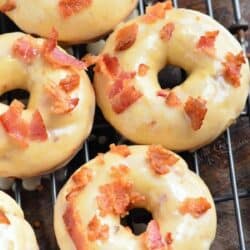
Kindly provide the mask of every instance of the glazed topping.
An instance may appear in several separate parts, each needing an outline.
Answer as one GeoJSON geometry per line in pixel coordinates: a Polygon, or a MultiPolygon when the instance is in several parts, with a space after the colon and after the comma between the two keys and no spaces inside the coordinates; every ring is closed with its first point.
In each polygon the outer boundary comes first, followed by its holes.
{"type": "Polygon", "coordinates": [[[207,112],[206,103],[207,102],[199,97],[197,98],[189,97],[185,105],[184,109],[186,113],[190,119],[193,130],[199,130],[201,127],[204,119],[207,112]]]}
{"type": "Polygon", "coordinates": [[[195,218],[199,218],[200,217],[204,214],[211,208],[211,204],[208,202],[206,198],[201,197],[199,198],[189,198],[182,202],[181,206],[179,208],[179,212],[184,215],[187,214],[189,214],[195,218]]]}
{"type": "Polygon", "coordinates": [[[149,68],[150,67],[145,64],[140,64],[138,70],[139,77],[140,76],[142,77],[146,75],[149,69],[149,68]]]}
{"type": "Polygon", "coordinates": [[[167,232],[165,236],[165,241],[167,245],[171,245],[173,242],[173,238],[171,233],[169,232],[167,232]]]}
{"type": "Polygon", "coordinates": [[[116,77],[119,73],[120,71],[120,67],[119,62],[117,57],[113,57],[107,54],[104,54],[100,59],[98,65],[97,63],[97,67],[95,69],[97,72],[100,69],[102,73],[103,73],[108,76],[112,78],[116,77]]]}
{"type": "Polygon", "coordinates": [[[73,199],[84,187],[88,185],[88,184],[93,178],[93,174],[91,170],[83,167],[72,176],[73,186],[66,196],[66,200],[69,201],[73,200],[73,199]]]}
{"type": "Polygon", "coordinates": [[[129,172],[129,167],[125,165],[121,165],[117,167],[112,167],[111,170],[111,176],[116,179],[121,179],[125,177],[126,177],[126,176],[129,172]]]}
{"type": "Polygon", "coordinates": [[[147,249],[150,250],[164,250],[164,247],[165,245],[161,235],[160,229],[158,224],[155,220],[151,220],[153,221],[150,221],[147,227],[145,235],[146,239],[145,241],[147,249]]]}
{"type": "Polygon", "coordinates": [[[75,109],[79,101],[79,98],[71,98],[65,91],[60,88],[60,86],[52,83],[48,83],[50,84],[45,85],[45,89],[46,93],[50,99],[51,101],[51,112],[52,112],[56,114],[65,114],[70,112],[75,109]]]}
{"type": "Polygon", "coordinates": [[[128,146],[124,145],[118,145],[112,144],[111,143],[110,148],[111,153],[117,154],[122,156],[125,157],[126,157],[131,154],[131,153],[128,146]]]}
{"type": "Polygon", "coordinates": [[[59,10],[60,14],[63,18],[67,18],[78,13],[84,9],[90,6],[92,2],[92,0],[60,0],[59,3],[59,10]]]}
{"type": "Polygon", "coordinates": [[[28,142],[27,140],[29,133],[29,127],[27,123],[21,117],[24,106],[20,101],[14,100],[10,105],[8,110],[0,116],[1,123],[8,135],[23,148],[28,146],[28,142]]]}
{"type": "Polygon", "coordinates": [[[45,40],[44,45],[43,43],[42,53],[46,62],[50,64],[55,67],[71,68],[80,69],[78,70],[86,69],[86,65],[81,61],[77,59],[70,55],[66,54],[63,50],[58,48],[57,46],[57,42],[58,34],[57,32],[54,28],[49,39],[45,40]]]}
{"type": "Polygon", "coordinates": [[[65,211],[63,215],[63,220],[66,228],[75,246],[76,250],[84,250],[89,249],[85,246],[87,246],[87,238],[82,221],[80,216],[78,212],[75,208],[74,204],[69,203],[67,206],[65,211]]]}
{"type": "Polygon", "coordinates": [[[121,51],[129,49],[135,42],[137,37],[138,29],[138,25],[135,23],[132,24],[127,26],[119,30],[116,36],[116,42],[115,51],[121,51]]]}
{"type": "Polygon", "coordinates": [[[105,224],[103,226],[101,223],[100,219],[98,219],[96,215],[95,215],[89,223],[88,226],[88,239],[91,241],[101,240],[104,241],[108,239],[109,233],[109,226],[105,224]]]}
{"type": "Polygon", "coordinates": [[[33,40],[32,42],[32,38],[28,36],[23,36],[25,37],[18,38],[13,45],[12,50],[12,52],[13,56],[19,59],[23,62],[27,64],[31,64],[35,59],[39,53],[39,49],[35,46],[33,40]]]}
{"type": "Polygon", "coordinates": [[[44,141],[46,141],[48,137],[46,128],[44,122],[40,113],[37,109],[33,114],[32,117],[32,119],[30,125],[30,134],[29,136],[31,140],[44,141]]]}
{"type": "Polygon", "coordinates": [[[125,215],[128,210],[129,210],[130,206],[145,201],[145,197],[142,195],[138,193],[133,191],[133,185],[132,183],[120,180],[118,180],[111,183],[100,186],[99,191],[100,189],[100,194],[97,198],[97,203],[100,210],[101,217],[102,216],[109,214],[121,216],[125,215]]]}
{"type": "Polygon", "coordinates": [[[80,76],[77,74],[73,74],[69,75],[65,78],[60,81],[59,86],[66,92],[70,92],[77,88],[79,86],[80,82],[80,76]]]}
{"type": "Polygon", "coordinates": [[[213,57],[215,54],[215,41],[219,33],[219,31],[217,30],[215,31],[210,31],[205,33],[205,34],[201,36],[197,44],[196,43],[196,48],[201,50],[208,55],[213,57]]]}
{"type": "Polygon", "coordinates": [[[0,7],[0,11],[3,12],[7,12],[12,10],[16,8],[16,0],[6,0],[6,2],[1,6],[0,7]]]}
{"type": "Polygon", "coordinates": [[[175,164],[179,159],[172,153],[166,149],[159,145],[150,145],[148,148],[147,155],[147,159],[149,163],[151,168],[156,174],[163,175],[169,172],[169,168],[175,164]]]}
{"type": "Polygon", "coordinates": [[[8,219],[5,214],[1,209],[0,212],[0,224],[5,224],[9,225],[10,223],[9,219],[8,219]]]}
{"type": "Polygon", "coordinates": [[[171,23],[168,23],[161,29],[160,34],[160,38],[165,41],[169,41],[171,39],[173,32],[175,28],[175,27],[174,23],[170,22],[171,23]]]}
{"type": "Polygon", "coordinates": [[[240,54],[234,55],[230,52],[226,55],[226,60],[223,64],[224,66],[223,75],[228,82],[234,87],[239,87],[240,85],[240,73],[242,64],[246,63],[243,53],[243,52],[238,53],[240,54]]]}
{"type": "Polygon", "coordinates": [[[159,19],[163,19],[165,16],[166,11],[171,9],[173,8],[172,3],[172,1],[167,1],[163,3],[161,3],[159,2],[152,6],[147,7],[146,9],[146,13],[142,18],[143,21],[148,24],[156,22],[159,19]]]}
{"type": "Polygon", "coordinates": [[[157,93],[158,96],[163,97],[165,98],[165,102],[168,106],[172,107],[176,107],[181,105],[181,101],[178,97],[173,91],[168,90],[164,89],[166,90],[159,90],[157,93]]]}

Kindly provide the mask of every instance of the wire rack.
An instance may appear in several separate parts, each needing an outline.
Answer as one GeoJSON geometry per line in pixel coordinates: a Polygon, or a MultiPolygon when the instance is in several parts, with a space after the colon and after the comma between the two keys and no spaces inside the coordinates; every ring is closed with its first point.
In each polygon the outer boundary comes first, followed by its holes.
{"type": "MultiPolygon", "coordinates": [[[[99,151],[105,152],[107,149],[109,144],[113,142],[120,143],[127,142],[109,125],[104,120],[99,109],[97,109],[92,133],[86,141],[78,154],[64,169],[45,177],[48,183],[48,190],[44,191],[54,205],[58,191],[63,184],[76,168],[88,161],[99,151]],[[101,135],[97,139],[97,134],[102,131],[101,135]],[[98,140],[98,146],[96,141],[96,140],[98,140]]],[[[234,207],[234,214],[237,225],[238,242],[239,250],[246,250],[247,246],[245,238],[245,233],[242,221],[240,199],[246,198],[250,197],[250,192],[246,189],[239,190],[236,176],[235,157],[231,140],[232,134],[231,128],[228,128],[223,135],[225,142],[228,161],[228,168],[230,179],[230,183],[232,192],[228,194],[216,196],[214,198],[216,205],[229,201],[233,201],[234,207]]],[[[241,43],[244,51],[246,48],[245,35],[244,31],[246,31],[248,27],[246,22],[244,22],[241,15],[240,0],[232,0],[232,5],[234,17],[234,21],[230,27],[231,32],[236,35],[241,43]]],[[[200,150],[193,153],[184,153],[183,156],[189,159],[190,166],[199,176],[201,167],[199,153],[200,155],[200,150]]],[[[24,205],[22,194],[24,192],[21,180],[15,180],[15,181],[10,192],[21,206],[24,205]]],[[[5,17],[0,14],[0,29],[2,34],[19,29],[5,17]]],[[[138,7],[139,14],[143,14],[147,5],[151,2],[158,2],[156,1],[139,0],[138,7]]],[[[207,12],[212,18],[214,15],[213,2],[210,0],[204,0],[207,12]]],[[[73,49],[74,55],[79,58],[85,53],[85,46],[74,46],[73,49]]],[[[248,98],[245,110],[242,112],[241,117],[248,117],[250,122],[250,99],[248,98]]],[[[173,0],[174,7],[178,7],[178,0],[173,0]]],[[[7,94],[7,101],[9,102],[13,97],[7,94]]],[[[49,214],[53,212],[51,207],[49,214]]]]}

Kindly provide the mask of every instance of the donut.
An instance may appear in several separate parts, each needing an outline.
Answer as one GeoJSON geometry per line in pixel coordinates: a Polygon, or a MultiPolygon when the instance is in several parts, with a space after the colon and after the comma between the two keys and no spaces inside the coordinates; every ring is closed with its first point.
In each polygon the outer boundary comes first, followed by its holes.
{"type": "Polygon", "coordinates": [[[7,249],[18,250],[38,250],[39,248],[36,240],[35,235],[31,227],[28,222],[24,219],[24,215],[22,210],[12,198],[0,190],[0,249],[7,250],[7,249]]]}
{"type": "Polygon", "coordinates": [[[128,250],[132,249],[163,250],[173,249],[178,250],[208,250],[215,236],[216,228],[216,213],[214,203],[208,189],[200,177],[189,170],[184,160],[177,155],[159,145],[141,146],[114,145],[110,145],[110,151],[104,154],[100,154],[95,158],[78,169],[71,177],[59,193],[54,210],[54,225],[57,241],[61,250],[105,249],[128,250]],[[152,218],[146,226],[146,230],[139,235],[134,235],[131,229],[121,224],[120,219],[127,215],[134,208],[143,208],[152,213],[152,218]]]}
{"type": "Polygon", "coordinates": [[[40,39],[36,39],[28,35],[21,33],[12,33],[1,35],[0,40],[1,51],[0,56],[0,94],[16,89],[22,89],[26,90],[31,94],[26,108],[19,100],[14,99],[9,105],[0,102],[0,134],[1,138],[0,147],[0,177],[27,177],[34,176],[49,172],[61,166],[72,158],[80,148],[83,142],[90,132],[92,126],[94,113],[95,103],[94,93],[87,75],[84,70],[85,66],[84,63],[67,54],[60,48],[56,46],[56,32],[54,31],[50,39],[46,40],[40,39]]]}
{"type": "Polygon", "coordinates": [[[171,3],[167,1],[148,7],[145,14],[126,23],[121,24],[108,39],[95,67],[94,85],[96,92],[97,103],[101,109],[106,119],[125,137],[138,144],[160,144],[171,150],[180,151],[197,149],[211,142],[235,121],[244,107],[249,89],[249,65],[240,45],[236,40],[224,27],[208,16],[193,10],[172,8],[171,3]],[[167,65],[178,66],[186,71],[188,76],[184,82],[172,88],[161,88],[156,74],[167,65]]]}
{"type": "Polygon", "coordinates": [[[48,38],[52,27],[59,31],[59,40],[65,43],[74,44],[82,42],[86,42],[97,38],[111,31],[116,25],[130,14],[137,4],[137,0],[119,1],[121,0],[109,0],[108,5],[106,0],[59,0],[55,1],[35,0],[0,0],[0,11],[4,12],[7,16],[15,22],[17,26],[26,32],[48,38]]]}

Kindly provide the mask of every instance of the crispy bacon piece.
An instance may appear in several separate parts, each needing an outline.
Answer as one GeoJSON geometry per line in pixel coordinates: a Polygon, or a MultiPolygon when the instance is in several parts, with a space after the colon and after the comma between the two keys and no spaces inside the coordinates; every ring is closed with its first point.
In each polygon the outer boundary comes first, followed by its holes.
{"type": "Polygon", "coordinates": [[[98,219],[96,215],[91,219],[91,220],[88,225],[88,239],[91,241],[101,240],[104,241],[108,239],[109,233],[109,226],[105,224],[103,226],[101,223],[100,219],[98,219]]]}
{"type": "Polygon", "coordinates": [[[21,60],[23,62],[27,64],[29,64],[33,63],[33,62],[39,53],[39,51],[38,47],[36,47],[31,37],[27,35],[17,39],[14,43],[12,49],[12,55],[17,58],[21,60]]]}
{"type": "Polygon", "coordinates": [[[188,198],[184,201],[182,203],[179,208],[179,212],[184,215],[186,214],[190,214],[191,215],[195,218],[199,218],[211,208],[211,204],[208,202],[206,198],[201,197],[199,198],[188,198]]]}
{"type": "Polygon", "coordinates": [[[97,56],[90,54],[85,55],[81,60],[85,63],[85,64],[87,68],[90,66],[94,65],[95,64],[99,61],[100,57],[101,56],[97,56]]]}
{"type": "Polygon", "coordinates": [[[84,227],[79,213],[75,208],[75,204],[70,202],[67,206],[65,211],[63,215],[63,219],[66,229],[70,236],[75,246],[76,250],[85,250],[89,249],[87,246],[87,237],[86,232],[84,229],[84,227]]]}
{"type": "Polygon", "coordinates": [[[104,165],[105,164],[104,155],[103,153],[98,153],[98,154],[96,158],[97,163],[101,165],[104,165]]]}
{"type": "Polygon", "coordinates": [[[173,242],[173,238],[171,232],[167,232],[165,236],[165,241],[167,245],[171,245],[173,242]]]}
{"type": "Polygon", "coordinates": [[[59,85],[66,93],[67,91],[67,93],[72,91],[78,87],[80,83],[80,76],[77,74],[71,74],[73,75],[69,75],[65,78],[60,81],[59,85]]]}
{"type": "Polygon", "coordinates": [[[47,94],[50,98],[52,102],[51,111],[56,114],[65,114],[71,112],[77,105],[79,101],[79,98],[70,98],[70,96],[62,90],[59,86],[52,83],[45,85],[45,90],[47,94]]]}
{"type": "Polygon", "coordinates": [[[146,75],[149,69],[149,68],[150,67],[145,64],[140,64],[138,70],[139,77],[140,76],[142,77],[146,75]]]}
{"type": "Polygon", "coordinates": [[[31,122],[29,126],[29,137],[31,140],[46,141],[48,137],[46,127],[43,120],[41,115],[39,111],[37,109],[33,114],[31,122]]]}
{"type": "Polygon", "coordinates": [[[245,58],[243,54],[243,52],[238,53],[240,54],[234,55],[230,52],[226,55],[226,60],[227,61],[223,62],[224,69],[223,70],[223,75],[226,80],[234,87],[236,88],[240,86],[240,72],[242,64],[246,63],[245,58]]]}
{"type": "Polygon", "coordinates": [[[16,7],[16,0],[6,0],[6,2],[1,6],[0,7],[0,11],[5,13],[6,12],[14,10],[16,7]]]}
{"type": "Polygon", "coordinates": [[[207,112],[206,103],[207,102],[199,97],[197,98],[189,97],[186,103],[185,104],[184,109],[191,121],[191,125],[194,131],[195,130],[199,130],[201,127],[204,119],[207,112]]]}
{"type": "Polygon", "coordinates": [[[104,216],[108,214],[118,215],[121,216],[125,214],[129,209],[131,204],[139,203],[140,202],[145,201],[145,197],[142,195],[138,193],[133,191],[133,185],[132,183],[120,180],[118,180],[111,183],[100,186],[99,191],[100,189],[100,194],[97,198],[97,203],[100,210],[101,216],[104,216]]]}
{"type": "Polygon", "coordinates": [[[171,22],[168,23],[161,29],[160,34],[160,38],[165,41],[169,41],[171,38],[175,28],[175,24],[171,22]]]}
{"type": "Polygon", "coordinates": [[[29,127],[27,123],[21,117],[24,106],[22,103],[17,100],[14,100],[10,105],[8,110],[0,116],[0,120],[3,127],[9,136],[15,141],[23,148],[27,147],[28,145],[27,139],[28,137],[29,131],[29,127]]]}
{"type": "Polygon", "coordinates": [[[116,36],[116,42],[115,51],[123,51],[129,49],[135,42],[137,37],[138,29],[138,25],[135,23],[133,23],[119,30],[116,36]]]}
{"type": "Polygon", "coordinates": [[[129,167],[125,165],[119,165],[118,167],[114,167],[114,165],[111,169],[111,175],[112,177],[117,179],[121,179],[129,173],[129,167]]]}
{"type": "Polygon", "coordinates": [[[148,24],[153,23],[159,19],[163,19],[165,17],[166,11],[171,9],[173,8],[172,3],[172,1],[167,1],[163,3],[161,3],[159,2],[153,5],[146,8],[146,13],[142,18],[143,21],[148,24]]]}
{"type": "Polygon", "coordinates": [[[175,164],[179,159],[172,153],[166,149],[159,145],[150,145],[147,152],[147,159],[149,163],[151,168],[156,174],[163,175],[169,172],[169,168],[175,164]]]}
{"type": "Polygon", "coordinates": [[[55,67],[71,68],[75,68],[80,70],[85,69],[83,70],[87,69],[85,64],[81,61],[68,54],[61,49],[60,50],[57,46],[58,32],[53,28],[50,36],[49,39],[45,40],[42,49],[42,54],[46,62],[50,64],[55,67]]]}
{"type": "Polygon", "coordinates": [[[167,89],[163,89],[165,90],[160,90],[157,92],[157,96],[159,96],[165,98],[165,102],[168,106],[172,107],[176,107],[180,105],[181,105],[181,101],[178,97],[174,92],[167,89]]]}
{"type": "Polygon", "coordinates": [[[10,223],[9,219],[7,217],[4,212],[5,211],[0,210],[0,224],[5,224],[9,225],[10,223]]]}
{"type": "Polygon", "coordinates": [[[113,153],[118,154],[124,157],[126,157],[131,154],[130,150],[129,150],[128,146],[124,145],[119,145],[111,144],[110,147],[110,151],[113,153]]]}
{"type": "Polygon", "coordinates": [[[84,9],[89,7],[92,3],[93,0],[59,0],[59,10],[60,14],[63,18],[67,18],[73,15],[78,13],[84,9]]]}
{"type": "Polygon", "coordinates": [[[72,201],[75,196],[93,179],[93,174],[91,170],[87,168],[81,168],[80,170],[75,173],[72,177],[73,185],[72,189],[69,191],[66,197],[67,202],[68,201],[72,201]]]}
{"type": "Polygon", "coordinates": [[[217,30],[215,31],[211,31],[207,32],[202,36],[200,38],[196,45],[196,48],[199,49],[208,55],[212,57],[214,57],[215,53],[215,41],[219,33],[219,31],[217,30]]]}
{"type": "Polygon", "coordinates": [[[164,250],[165,245],[163,239],[161,235],[160,229],[158,224],[157,221],[153,220],[151,220],[148,225],[145,234],[145,240],[146,246],[148,250],[164,250]]]}

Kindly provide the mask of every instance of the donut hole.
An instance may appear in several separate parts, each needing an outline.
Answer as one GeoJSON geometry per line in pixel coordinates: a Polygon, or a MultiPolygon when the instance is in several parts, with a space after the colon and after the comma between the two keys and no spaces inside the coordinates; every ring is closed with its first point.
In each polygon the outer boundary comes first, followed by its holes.
{"type": "Polygon", "coordinates": [[[127,215],[125,217],[121,218],[120,223],[122,225],[125,227],[129,227],[133,233],[135,235],[139,235],[146,231],[147,226],[149,222],[153,219],[151,212],[143,208],[134,208],[130,210],[129,210],[127,215]]]}
{"type": "Polygon", "coordinates": [[[30,95],[31,94],[27,91],[22,89],[15,89],[6,92],[0,96],[0,102],[5,103],[6,103],[10,104],[14,99],[18,100],[24,104],[26,110],[28,102],[30,95]]]}
{"type": "Polygon", "coordinates": [[[187,72],[182,68],[177,66],[171,65],[166,65],[165,67],[161,69],[158,73],[158,81],[162,89],[171,89],[179,85],[180,85],[186,80],[187,76],[187,72]]]}

